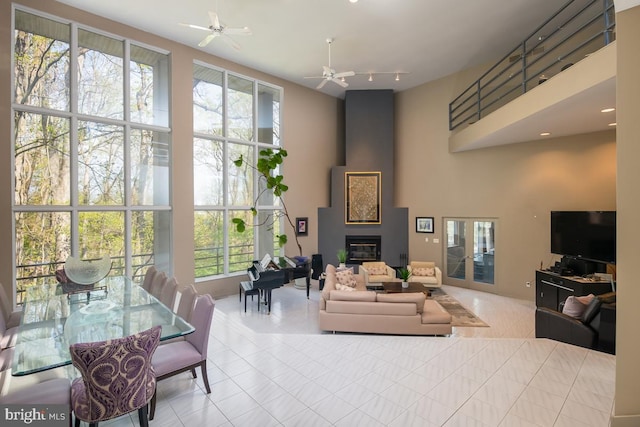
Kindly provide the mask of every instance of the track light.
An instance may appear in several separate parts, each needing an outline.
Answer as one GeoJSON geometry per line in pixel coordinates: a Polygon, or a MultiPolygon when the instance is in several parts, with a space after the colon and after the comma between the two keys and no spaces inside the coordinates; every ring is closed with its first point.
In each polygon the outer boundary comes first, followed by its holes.
{"type": "Polygon", "coordinates": [[[399,73],[396,73],[395,81],[399,81],[400,80],[399,73]]]}
{"type": "Polygon", "coordinates": [[[374,81],[373,80],[373,76],[370,72],[368,80],[370,82],[374,81]]]}

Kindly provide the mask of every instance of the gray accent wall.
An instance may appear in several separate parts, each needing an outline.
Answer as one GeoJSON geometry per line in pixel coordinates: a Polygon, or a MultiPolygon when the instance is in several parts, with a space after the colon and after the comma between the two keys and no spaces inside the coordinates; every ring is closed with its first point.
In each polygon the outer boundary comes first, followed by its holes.
{"type": "Polygon", "coordinates": [[[322,254],[324,263],[338,264],[336,252],[345,246],[345,235],[371,235],[381,236],[381,260],[392,266],[402,266],[408,258],[408,208],[394,207],[394,95],[392,90],[359,90],[345,92],[345,152],[346,166],[334,166],[331,171],[330,192],[330,207],[318,208],[318,252],[322,254]],[[381,172],[381,224],[345,224],[345,172],[377,172],[381,172]]]}

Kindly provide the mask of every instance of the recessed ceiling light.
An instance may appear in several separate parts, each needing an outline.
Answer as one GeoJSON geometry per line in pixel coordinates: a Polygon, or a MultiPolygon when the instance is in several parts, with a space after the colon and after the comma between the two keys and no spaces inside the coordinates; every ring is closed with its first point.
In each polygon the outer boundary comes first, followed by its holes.
{"type": "Polygon", "coordinates": [[[615,122],[611,123],[609,123],[608,126],[617,126],[617,123],[615,122]]]}
{"type": "Polygon", "coordinates": [[[606,108],[601,110],[602,113],[606,113],[615,111],[615,108],[606,108]]]}
{"type": "Polygon", "coordinates": [[[539,136],[548,136],[552,134],[549,132],[543,132],[539,134],[541,135],[539,136]]]}
{"type": "Polygon", "coordinates": [[[348,0],[352,3],[357,3],[358,0],[348,0]]]}

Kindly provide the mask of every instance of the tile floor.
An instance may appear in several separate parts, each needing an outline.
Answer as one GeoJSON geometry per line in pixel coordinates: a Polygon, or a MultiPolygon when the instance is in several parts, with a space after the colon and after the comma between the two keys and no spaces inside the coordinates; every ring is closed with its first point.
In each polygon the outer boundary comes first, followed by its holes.
{"type": "MultiPolygon", "coordinates": [[[[274,291],[272,313],[257,312],[257,301],[249,302],[246,314],[236,295],[217,299],[209,347],[208,371],[213,393],[206,395],[200,379],[194,380],[186,373],[158,383],[158,410],[150,426],[249,426],[253,427],[282,426],[422,426],[489,426],[512,427],[547,426],[567,427],[586,426],[608,426],[613,405],[615,366],[615,356],[534,337],[534,304],[530,302],[447,286],[445,290],[489,324],[489,328],[455,328],[451,337],[421,337],[323,333],[317,329],[318,289],[315,281],[309,301],[304,292],[289,285],[274,291]]],[[[139,424],[135,415],[122,417],[104,425],[130,426],[139,424]]]]}

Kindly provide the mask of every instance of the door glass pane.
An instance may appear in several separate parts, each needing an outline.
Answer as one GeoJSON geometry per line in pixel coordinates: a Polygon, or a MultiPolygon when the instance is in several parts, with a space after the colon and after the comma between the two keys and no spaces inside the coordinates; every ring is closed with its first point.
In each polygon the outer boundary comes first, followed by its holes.
{"type": "Polygon", "coordinates": [[[495,226],[493,221],[474,221],[474,281],[490,284],[494,284],[494,256],[495,248],[494,244],[495,232],[495,226]]]}
{"type": "Polygon", "coordinates": [[[446,224],[447,232],[447,264],[446,269],[448,277],[460,279],[465,279],[466,252],[465,247],[466,238],[465,233],[465,220],[447,220],[446,224]]]}

